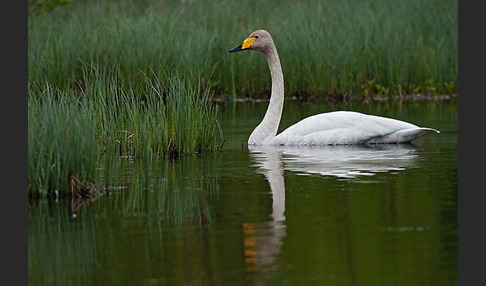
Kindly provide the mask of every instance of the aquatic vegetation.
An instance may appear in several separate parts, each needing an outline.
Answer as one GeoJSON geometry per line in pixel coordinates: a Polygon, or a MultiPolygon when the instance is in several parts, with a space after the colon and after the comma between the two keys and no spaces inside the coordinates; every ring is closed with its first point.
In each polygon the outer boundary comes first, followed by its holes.
{"type": "Polygon", "coordinates": [[[167,77],[167,88],[162,88],[160,80],[153,75],[147,78],[141,94],[120,84],[115,77],[97,77],[97,70],[84,72],[88,83],[87,88],[80,91],[52,89],[48,84],[40,93],[29,93],[28,106],[28,167],[29,192],[65,194],[71,175],[81,181],[96,181],[96,170],[99,164],[103,164],[105,176],[111,167],[106,161],[120,160],[122,156],[134,158],[138,160],[150,160],[156,157],[173,157],[188,153],[198,153],[218,150],[223,144],[222,132],[217,119],[218,111],[216,107],[209,103],[209,90],[196,87],[178,77],[167,77]]]}
{"type": "Polygon", "coordinates": [[[98,70],[86,71],[87,88],[82,91],[82,96],[88,98],[92,107],[100,116],[99,124],[100,138],[105,139],[105,145],[116,144],[119,148],[120,155],[137,156],[151,156],[168,155],[172,156],[184,153],[198,153],[206,151],[217,151],[223,144],[223,135],[218,120],[218,108],[209,101],[210,93],[209,88],[200,88],[199,84],[194,85],[189,81],[178,75],[158,75],[154,73],[145,76],[137,89],[120,82],[119,75],[99,75],[98,70]]]}
{"type": "Polygon", "coordinates": [[[144,74],[152,70],[159,74],[170,71],[183,75],[195,84],[199,81],[219,94],[233,94],[243,96],[253,96],[267,92],[270,88],[266,74],[268,68],[260,55],[232,57],[225,52],[240,41],[240,37],[262,27],[272,33],[282,59],[283,72],[294,75],[285,82],[286,94],[345,94],[368,91],[375,94],[420,93],[450,93],[457,80],[458,62],[457,1],[420,0],[402,1],[369,0],[319,1],[147,1],[72,1],[47,14],[31,15],[28,22],[28,59],[29,81],[36,85],[46,82],[62,88],[82,86],[86,83],[81,80],[84,66],[96,66],[102,75],[115,70],[120,76],[119,81],[129,83],[136,91],[142,86],[144,74]],[[367,85],[369,81],[374,83],[371,89],[367,85]]]}
{"type": "Polygon", "coordinates": [[[42,100],[37,97],[28,96],[28,178],[29,192],[33,191],[36,193],[47,194],[47,190],[51,190],[51,194],[63,190],[67,191],[69,176],[75,176],[81,180],[92,179],[94,175],[99,147],[96,140],[96,129],[95,117],[89,108],[79,108],[80,100],[72,96],[68,96],[58,90],[52,90],[48,85],[41,96],[42,100]]]}

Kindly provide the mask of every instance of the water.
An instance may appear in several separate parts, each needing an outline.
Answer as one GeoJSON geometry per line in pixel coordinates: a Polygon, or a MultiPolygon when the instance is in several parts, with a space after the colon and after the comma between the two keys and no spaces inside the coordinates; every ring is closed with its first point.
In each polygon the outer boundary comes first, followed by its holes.
{"type": "Polygon", "coordinates": [[[405,120],[416,124],[439,129],[441,134],[427,136],[416,141],[414,145],[392,145],[372,147],[276,148],[247,148],[246,139],[265,111],[267,103],[244,103],[221,105],[226,143],[223,152],[186,157],[176,162],[161,161],[150,164],[127,160],[120,167],[119,175],[109,178],[110,193],[91,203],[73,206],[69,201],[31,202],[28,212],[28,249],[29,283],[35,285],[343,285],[457,285],[457,115],[455,103],[441,102],[403,104],[381,103],[370,106],[353,104],[345,106],[287,101],[280,130],[307,116],[336,109],[347,109],[405,120]]]}

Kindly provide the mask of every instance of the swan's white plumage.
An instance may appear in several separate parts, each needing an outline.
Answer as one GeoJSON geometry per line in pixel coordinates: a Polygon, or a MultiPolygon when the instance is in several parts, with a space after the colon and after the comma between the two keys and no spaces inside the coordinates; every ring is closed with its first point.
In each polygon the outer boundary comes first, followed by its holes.
{"type": "Polygon", "coordinates": [[[431,131],[438,132],[437,130],[426,128],[421,128],[417,126],[403,121],[355,112],[347,111],[336,111],[334,112],[324,113],[311,116],[304,119],[289,127],[278,135],[267,142],[267,144],[274,145],[330,145],[353,144],[376,143],[397,143],[408,142],[414,139],[414,135],[419,136],[431,131]]]}
{"type": "MultiPolygon", "coordinates": [[[[248,141],[248,145],[333,145],[379,143],[404,143],[409,142],[428,133],[440,133],[438,130],[420,127],[410,123],[394,119],[348,111],[338,111],[314,115],[306,118],[289,127],[276,136],[282,112],[284,100],[284,92],[283,75],[277,51],[271,35],[266,30],[257,30],[247,38],[253,41],[250,47],[243,48],[261,51],[265,56],[271,73],[272,85],[271,99],[262,122],[252,132],[248,141]]],[[[242,50],[241,46],[231,50],[231,52],[242,50]]]]}

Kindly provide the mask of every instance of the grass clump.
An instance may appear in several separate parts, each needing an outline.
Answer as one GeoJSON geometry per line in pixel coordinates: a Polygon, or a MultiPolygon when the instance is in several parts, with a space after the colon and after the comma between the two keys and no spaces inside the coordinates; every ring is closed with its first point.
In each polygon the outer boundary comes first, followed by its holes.
{"type": "Polygon", "coordinates": [[[64,90],[53,89],[49,86],[37,88],[36,92],[30,91],[28,109],[29,119],[28,149],[29,171],[29,191],[36,193],[66,192],[70,176],[74,176],[81,181],[95,182],[97,178],[97,166],[104,160],[119,160],[126,156],[140,160],[151,160],[157,158],[173,158],[185,153],[198,153],[218,150],[223,144],[222,132],[219,125],[217,108],[209,103],[210,90],[192,86],[191,83],[174,75],[160,80],[155,74],[147,76],[141,93],[120,83],[116,75],[99,74],[97,70],[85,70],[86,87],[80,91],[70,89],[64,90]]]}
{"type": "Polygon", "coordinates": [[[82,180],[89,180],[94,178],[99,146],[96,139],[96,120],[91,109],[82,104],[81,100],[73,96],[69,96],[58,90],[53,90],[47,85],[45,91],[39,97],[29,96],[28,101],[28,181],[29,191],[33,191],[37,194],[45,194],[62,191],[66,191],[70,176],[74,176],[82,180]]]}
{"type": "Polygon", "coordinates": [[[223,139],[222,131],[219,124],[217,106],[209,102],[210,90],[196,85],[178,75],[159,76],[154,73],[144,76],[143,81],[137,88],[121,83],[117,74],[101,74],[97,69],[85,72],[86,88],[81,91],[81,96],[87,98],[95,113],[99,114],[99,136],[105,146],[118,145],[120,155],[139,156],[175,156],[186,153],[198,153],[206,151],[215,151],[222,147],[223,139]]]}

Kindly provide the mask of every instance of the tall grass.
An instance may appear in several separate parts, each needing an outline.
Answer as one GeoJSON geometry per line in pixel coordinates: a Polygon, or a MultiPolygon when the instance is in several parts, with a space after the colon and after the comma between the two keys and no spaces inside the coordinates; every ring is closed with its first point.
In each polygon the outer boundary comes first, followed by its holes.
{"type": "Polygon", "coordinates": [[[162,88],[161,79],[154,75],[147,76],[140,93],[119,83],[115,75],[100,75],[96,69],[84,71],[84,79],[88,82],[87,87],[76,93],[72,89],[62,90],[54,89],[47,85],[36,95],[30,94],[28,103],[29,125],[28,135],[29,181],[29,191],[48,194],[57,191],[63,194],[67,189],[69,177],[74,176],[83,181],[96,182],[98,164],[104,164],[104,172],[110,172],[105,161],[118,160],[122,156],[151,161],[155,158],[173,157],[185,153],[198,153],[218,150],[223,144],[222,132],[218,122],[218,110],[208,102],[209,89],[201,89],[178,77],[166,77],[166,88],[162,88]]]}
{"type": "Polygon", "coordinates": [[[79,108],[80,100],[72,96],[68,96],[57,90],[53,90],[48,85],[42,94],[42,104],[39,98],[29,95],[28,102],[28,179],[29,191],[47,194],[48,189],[52,192],[59,191],[66,191],[70,175],[85,181],[94,178],[95,169],[99,147],[96,141],[96,119],[89,108],[79,108]],[[58,99],[54,98],[59,95],[58,99]]]}
{"type": "Polygon", "coordinates": [[[88,88],[81,90],[81,96],[87,98],[95,112],[100,114],[99,129],[101,133],[100,138],[104,139],[106,144],[119,143],[122,152],[129,152],[124,155],[142,155],[141,151],[146,150],[144,154],[160,155],[212,151],[219,149],[222,144],[222,131],[219,124],[217,106],[209,103],[210,90],[192,82],[179,75],[158,75],[152,72],[144,75],[137,87],[120,82],[120,75],[116,73],[104,74],[95,67],[85,71],[83,78],[88,88]]]}
{"type": "Polygon", "coordinates": [[[87,1],[76,1],[60,7],[48,14],[32,15],[29,19],[29,81],[36,84],[46,81],[58,87],[75,87],[84,83],[80,81],[84,65],[95,65],[104,72],[116,68],[122,82],[129,82],[136,90],[144,74],[152,70],[158,73],[170,71],[185,75],[195,83],[199,80],[219,93],[233,93],[241,95],[252,95],[271,89],[266,63],[261,55],[228,54],[227,50],[238,44],[253,30],[264,28],[272,33],[282,62],[287,94],[298,93],[332,94],[354,92],[383,87],[392,92],[454,92],[457,75],[457,1],[421,0],[399,1],[373,0],[313,1],[225,1],[221,0],[173,1],[87,1]]]}

